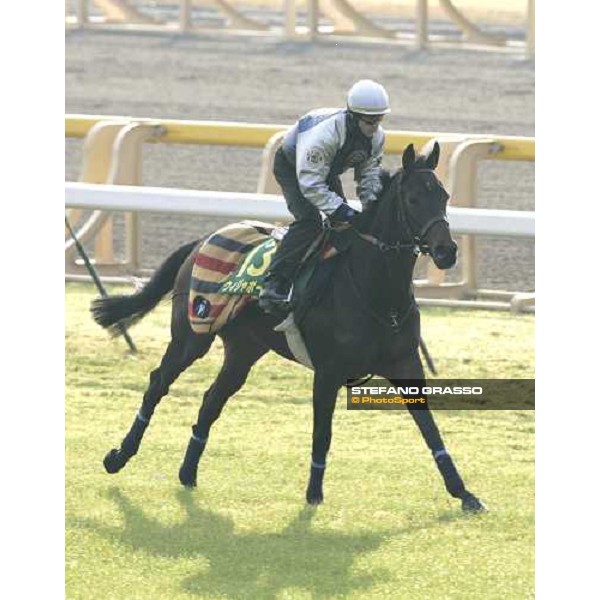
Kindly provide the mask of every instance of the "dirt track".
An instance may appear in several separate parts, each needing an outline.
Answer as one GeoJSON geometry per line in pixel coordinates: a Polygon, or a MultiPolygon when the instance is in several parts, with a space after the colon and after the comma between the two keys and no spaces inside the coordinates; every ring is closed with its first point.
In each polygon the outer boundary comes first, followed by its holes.
{"type": "MultiPolygon", "coordinates": [[[[313,107],[342,105],[345,93],[354,80],[365,77],[377,79],[388,88],[394,111],[384,125],[390,129],[483,133],[534,136],[534,67],[531,61],[502,53],[439,49],[422,52],[398,45],[346,42],[294,43],[255,37],[209,35],[181,37],[181,35],[68,31],[66,35],[66,112],[165,118],[229,120],[271,123],[292,123],[300,114],[313,107]]],[[[155,145],[144,150],[144,182],[148,185],[234,191],[256,191],[261,151],[235,148],[155,145]]],[[[525,241],[482,239],[479,276],[482,287],[528,291],[534,288],[534,243],[525,241]]],[[[488,163],[480,167],[479,205],[489,207],[533,210],[534,206],[534,166],[529,163],[488,163]]],[[[213,229],[219,223],[148,214],[142,221],[146,267],[154,267],[174,246],[213,229]]],[[[81,140],[66,140],[66,180],[78,179],[81,156],[81,140]]],[[[393,167],[400,157],[387,157],[386,166],[393,167]]]]}

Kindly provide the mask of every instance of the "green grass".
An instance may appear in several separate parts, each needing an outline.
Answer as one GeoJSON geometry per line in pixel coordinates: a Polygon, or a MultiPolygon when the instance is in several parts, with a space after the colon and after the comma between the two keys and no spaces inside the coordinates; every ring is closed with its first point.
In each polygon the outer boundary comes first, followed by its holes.
{"type": "MultiPolygon", "coordinates": [[[[323,505],[315,509],[305,507],[304,492],[309,469],[311,438],[310,371],[269,355],[257,364],[244,388],[229,403],[214,428],[200,467],[198,488],[192,492],[180,489],[177,473],[202,396],[220,367],[221,345],[216,342],[208,356],[184,373],[158,408],[138,454],[120,474],[109,476],[101,466],[105,452],[119,443],[137,411],[151,371],[158,364],[169,337],[169,304],[163,304],[130,332],[141,352],[134,358],[128,357],[123,339],[111,340],[89,317],[88,306],[95,293],[91,286],[68,284],[66,296],[66,597],[86,600],[215,598],[284,599],[324,598],[457,599],[533,598],[534,564],[534,415],[525,411],[439,411],[435,417],[468,487],[488,504],[490,513],[469,517],[461,515],[459,503],[448,496],[423,441],[406,411],[346,411],[344,395],[339,395],[323,505]]],[[[533,377],[533,317],[500,313],[423,309],[423,333],[442,377],[533,377]]]]}

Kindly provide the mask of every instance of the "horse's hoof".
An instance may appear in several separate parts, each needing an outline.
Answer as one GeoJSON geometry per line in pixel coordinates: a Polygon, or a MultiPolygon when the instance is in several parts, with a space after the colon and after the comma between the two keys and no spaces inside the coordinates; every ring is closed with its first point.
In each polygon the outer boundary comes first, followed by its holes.
{"type": "Polygon", "coordinates": [[[463,512],[472,514],[475,513],[487,512],[487,508],[485,504],[472,494],[468,493],[462,500],[462,508],[463,512]]]}
{"type": "Polygon", "coordinates": [[[323,503],[324,499],[324,496],[322,492],[318,492],[307,490],[306,496],[306,500],[309,505],[313,506],[317,506],[323,503]]]}
{"type": "Polygon", "coordinates": [[[113,449],[107,453],[103,461],[104,466],[106,471],[110,474],[114,474],[118,472],[126,465],[127,459],[123,457],[122,453],[117,449],[113,449]]]}
{"type": "Polygon", "coordinates": [[[182,485],[187,488],[192,489],[197,487],[197,481],[196,474],[192,474],[185,472],[182,468],[179,471],[179,480],[182,485]]]}

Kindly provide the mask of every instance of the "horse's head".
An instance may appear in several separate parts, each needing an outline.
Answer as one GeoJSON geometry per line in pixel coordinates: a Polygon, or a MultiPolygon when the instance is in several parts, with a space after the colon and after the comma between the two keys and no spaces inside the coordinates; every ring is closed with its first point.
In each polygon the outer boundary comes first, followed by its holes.
{"type": "Polygon", "coordinates": [[[434,171],[438,162],[440,150],[439,144],[435,142],[432,150],[426,156],[417,156],[412,143],[405,149],[402,158],[402,167],[390,182],[391,189],[388,201],[394,204],[395,220],[403,239],[416,242],[422,250],[431,255],[436,266],[441,269],[450,269],[457,261],[457,246],[452,238],[446,214],[446,207],[449,196],[434,171]]]}

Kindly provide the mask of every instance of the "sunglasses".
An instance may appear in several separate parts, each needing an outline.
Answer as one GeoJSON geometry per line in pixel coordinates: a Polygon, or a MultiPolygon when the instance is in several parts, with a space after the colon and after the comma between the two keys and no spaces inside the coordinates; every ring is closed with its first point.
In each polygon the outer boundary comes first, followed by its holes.
{"type": "Polygon", "coordinates": [[[368,125],[378,125],[383,120],[384,116],[382,115],[371,116],[367,116],[359,115],[358,118],[359,120],[368,125]]]}

